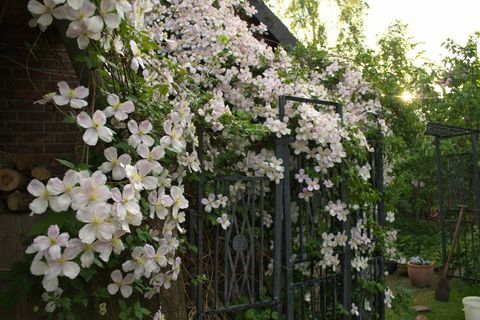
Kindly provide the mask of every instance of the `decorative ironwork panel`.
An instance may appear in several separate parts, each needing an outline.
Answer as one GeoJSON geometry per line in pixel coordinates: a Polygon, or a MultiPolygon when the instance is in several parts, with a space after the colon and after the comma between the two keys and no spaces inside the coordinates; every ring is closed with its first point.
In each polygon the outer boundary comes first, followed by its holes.
{"type": "Polygon", "coordinates": [[[266,191],[270,188],[268,179],[257,177],[220,177],[215,180],[215,193],[219,196],[224,196],[228,197],[227,207],[223,208],[213,209],[215,216],[227,215],[230,222],[228,226],[222,227],[221,223],[208,219],[204,219],[204,233],[202,249],[199,263],[205,277],[204,282],[200,284],[198,288],[202,291],[201,310],[201,315],[206,318],[210,315],[219,313],[228,314],[234,319],[235,313],[246,309],[271,306],[275,304],[273,293],[272,281],[266,282],[266,277],[272,277],[274,272],[272,261],[274,254],[274,249],[272,237],[274,206],[270,203],[266,206],[266,191]]]}
{"type": "Polygon", "coordinates": [[[472,154],[470,153],[459,153],[455,154],[444,155],[443,168],[443,175],[445,195],[445,206],[446,210],[458,210],[458,205],[465,205],[471,208],[475,206],[475,202],[473,173],[472,154]]]}

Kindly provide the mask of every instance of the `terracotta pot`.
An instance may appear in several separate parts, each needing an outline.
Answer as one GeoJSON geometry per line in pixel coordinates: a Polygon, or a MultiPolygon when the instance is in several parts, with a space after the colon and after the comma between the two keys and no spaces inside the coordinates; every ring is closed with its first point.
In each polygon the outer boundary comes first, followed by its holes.
{"type": "Polygon", "coordinates": [[[401,276],[406,277],[408,276],[407,265],[408,264],[398,264],[397,268],[398,274],[401,276]]]}
{"type": "Polygon", "coordinates": [[[408,275],[410,280],[412,284],[413,285],[417,287],[426,287],[430,286],[432,282],[433,270],[433,266],[432,264],[428,265],[419,265],[408,263],[408,275]]]}

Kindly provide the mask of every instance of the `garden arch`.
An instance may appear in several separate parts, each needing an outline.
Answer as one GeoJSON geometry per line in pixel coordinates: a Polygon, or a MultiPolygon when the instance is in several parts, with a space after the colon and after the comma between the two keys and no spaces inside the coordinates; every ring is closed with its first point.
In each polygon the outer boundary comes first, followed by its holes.
{"type": "MultiPolygon", "coordinates": [[[[202,173],[199,183],[198,204],[203,197],[206,184],[213,184],[216,194],[228,195],[230,202],[227,209],[232,218],[230,227],[224,231],[219,224],[209,228],[203,206],[199,205],[190,222],[190,240],[198,249],[192,273],[194,281],[191,295],[195,297],[195,319],[235,319],[239,312],[254,309],[260,310],[269,308],[276,311],[287,319],[350,319],[350,306],[352,302],[352,276],[351,253],[348,245],[339,253],[340,266],[335,272],[316,272],[321,258],[306,249],[319,234],[314,227],[323,223],[331,232],[345,232],[349,235],[351,226],[349,222],[340,222],[322,210],[330,200],[345,199],[345,179],[341,178],[331,191],[322,186],[308,201],[299,198],[299,184],[292,178],[293,172],[309,164],[305,157],[294,154],[290,147],[291,137],[285,135],[280,138],[274,137],[276,158],[283,160],[284,178],[276,184],[263,177],[241,176],[218,176],[208,181],[202,173]],[[267,218],[271,214],[273,228],[266,228],[267,218]]],[[[373,142],[374,150],[369,160],[372,167],[372,176],[370,181],[382,196],[376,207],[375,221],[382,226],[384,222],[383,187],[383,161],[381,140],[373,142]]],[[[342,117],[342,106],[334,102],[281,95],[279,99],[279,119],[283,119],[287,103],[305,103],[315,105],[317,109],[336,113],[342,117]]],[[[360,311],[359,319],[384,319],[384,294],[378,294],[370,298],[372,302],[371,312],[360,311]]],[[[382,278],[384,274],[384,259],[381,253],[368,262],[369,266],[365,277],[369,280],[382,278]]],[[[199,160],[203,162],[203,129],[200,125],[197,129],[199,140],[199,160]]],[[[333,174],[343,177],[344,166],[340,164],[333,174]]]]}
{"type": "Polygon", "coordinates": [[[480,240],[479,236],[480,222],[480,179],[478,167],[478,138],[480,131],[473,129],[436,123],[428,123],[425,134],[434,137],[439,211],[442,247],[442,259],[445,264],[448,255],[447,248],[453,236],[453,232],[460,208],[459,206],[466,206],[465,212],[454,261],[454,272],[451,276],[469,280],[480,280],[480,240]],[[442,153],[442,141],[450,141],[450,150],[442,153]]]}

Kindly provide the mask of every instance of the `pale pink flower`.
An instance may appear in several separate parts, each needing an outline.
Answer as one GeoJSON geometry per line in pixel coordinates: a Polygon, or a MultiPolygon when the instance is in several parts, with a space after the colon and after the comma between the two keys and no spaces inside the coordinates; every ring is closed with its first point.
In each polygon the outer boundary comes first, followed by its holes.
{"type": "Polygon", "coordinates": [[[114,282],[110,284],[107,287],[108,292],[112,295],[114,295],[120,290],[121,295],[126,299],[126,298],[130,297],[133,291],[133,289],[131,285],[133,282],[133,274],[129,273],[123,278],[122,274],[120,270],[114,270],[111,274],[111,278],[114,282]]]}
{"type": "Polygon", "coordinates": [[[177,186],[172,186],[170,190],[170,194],[172,199],[173,199],[173,205],[172,214],[174,214],[178,213],[179,209],[184,209],[188,208],[188,201],[184,196],[184,190],[181,188],[177,186]]]}
{"type": "Polygon", "coordinates": [[[107,200],[111,198],[111,193],[109,189],[106,185],[107,179],[103,173],[99,171],[95,171],[91,177],[85,177],[80,179],[80,187],[76,187],[73,191],[73,195],[72,208],[75,210],[93,204],[106,202],[107,200]]]}
{"type": "Polygon", "coordinates": [[[67,82],[62,81],[57,84],[59,89],[60,95],[53,96],[54,103],[60,106],[70,104],[71,107],[75,108],[80,109],[88,105],[87,101],[83,100],[89,95],[89,89],[83,86],[80,86],[74,89],[69,86],[67,82]]]}
{"type": "Polygon", "coordinates": [[[216,198],[215,194],[211,193],[209,193],[208,197],[201,200],[201,202],[204,206],[204,211],[207,212],[211,212],[213,208],[214,209],[219,208],[220,204],[216,199],[216,198]]]}
{"type": "Polygon", "coordinates": [[[115,13],[116,7],[116,0],[101,0],[100,7],[100,14],[108,28],[113,29],[114,29],[118,28],[121,20],[119,15],[115,13]]]}
{"type": "MultiPolygon", "coordinates": [[[[73,9],[75,10],[79,10],[82,6],[84,2],[84,0],[67,0],[68,5],[73,9]]],[[[62,0],[57,0],[56,1],[62,2],[62,3],[66,1],[62,0]]]]}
{"type": "Polygon", "coordinates": [[[129,44],[130,44],[131,51],[133,56],[131,63],[131,67],[136,73],[141,65],[142,69],[146,68],[145,67],[143,60],[142,55],[135,41],[131,40],[130,40],[129,44]]]}
{"type": "Polygon", "coordinates": [[[227,214],[222,214],[221,216],[217,218],[217,223],[219,223],[221,225],[222,229],[226,230],[231,224],[231,223],[227,214]]]}
{"type": "Polygon", "coordinates": [[[144,275],[145,271],[145,267],[144,250],[142,247],[135,247],[131,255],[133,259],[134,260],[128,260],[122,264],[122,268],[124,272],[134,271],[134,279],[138,279],[144,275]]]}
{"type": "Polygon", "coordinates": [[[36,21],[40,26],[45,27],[49,26],[53,21],[53,17],[56,5],[56,2],[52,0],[43,0],[43,5],[41,2],[34,0],[29,0],[27,7],[30,12],[37,17],[36,21]]]}
{"type": "Polygon", "coordinates": [[[144,189],[149,190],[154,190],[157,186],[157,179],[152,176],[147,175],[152,171],[153,167],[149,162],[143,162],[139,161],[135,166],[127,165],[125,168],[127,176],[135,190],[142,190],[144,189]]]}
{"type": "Polygon", "coordinates": [[[148,198],[150,205],[150,218],[153,218],[154,214],[160,219],[163,220],[167,217],[169,211],[168,209],[173,205],[174,201],[170,196],[165,194],[164,188],[159,188],[158,192],[154,190],[154,191],[150,192],[148,198]]]}
{"type": "Polygon", "coordinates": [[[47,236],[38,236],[33,240],[33,244],[37,247],[39,251],[48,251],[49,256],[53,259],[58,259],[61,255],[61,247],[65,247],[67,245],[69,238],[69,233],[60,233],[58,225],[51,225],[48,229],[47,236]]]}
{"type": "Polygon", "coordinates": [[[46,187],[43,183],[36,179],[33,179],[27,187],[28,192],[37,198],[32,201],[29,206],[33,213],[40,214],[46,211],[49,206],[53,211],[58,212],[62,212],[67,210],[70,205],[70,198],[68,194],[65,194],[58,196],[61,193],[52,186],[56,182],[48,182],[46,187]]]}
{"type": "Polygon", "coordinates": [[[114,208],[117,214],[116,216],[121,220],[125,219],[128,211],[132,214],[136,214],[140,213],[140,207],[135,198],[135,191],[133,187],[129,184],[124,187],[122,192],[117,188],[113,188],[111,191],[112,195],[112,199],[115,201],[114,208]]]}
{"type": "Polygon", "coordinates": [[[119,158],[116,147],[110,147],[104,150],[104,156],[108,161],[103,163],[99,168],[100,171],[104,173],[112,172],[112,176],[114,180],[120,180],[124,179],[126,175],[124,167],[125,165],[129,165],[131,162],[131,156],[127,154],[122,154],[119,158]]]}
{"type": "Polygon", "coordinates": [[[128,101],[121,103],[119,97],[114,94],[108,94],[107,99],[109,105],[104,111],[105,115],[108,117],[114,116],[117,121],[122,121],[128,118],[128,114],[134,112],[135,108],[132,101],[128,101]]]}
{"type": "Polygon", "coordinates": [[[65,276],[71,279],[76,278],[80,271],[80,268],[77,263],[70,261],[76,258],[72,251],[66,249],[60,257],[56,259],[47,259],[47,268],[45,271],[45,276],[47,279],[51,279],[55,278],[59,276],[65,276]]]}
{"type": "Polygon", "coordinates": [[[88,207],[80,208],[77,212],[76,217],[80,222],[87,223],[79,230],[79,238],[85,243],[89,244],[93,243],[95,239],[99,239],[103,241],[107,241],[111,239],[117,228],[110,222],[111,212],[111,206],[104,203],[99,203],[88,207]]]}
{"type": "Polygon", "coordinates": [[[101,32],[103,28],[103,21],[102,17],[98,16],[87,18],[71,22],[66,32],[67,37],[72,38],[77,38],[77,44],[80,49],[84,49],[88,47],[90,39],[95,40],[100,40],[101,36],[101,32]]]}
{"type": "Polygon", "coordinates": [[[137,152],[144,160],[140,160],[143,161],[147,161],[154,167],[151,169],[155,171],[161,169],[161,164],[157,161],[163,158],[165,154],[164,148],[160,146],[155,146],[151,151],[148,146],[144,144],[140,144],[137,148],[137,152]]]}
{"type": "Polygon", "coordinates": [[[136,148],[143,143],[149,147],[154,144],[154,139],[147,134],[153,129],[152,124],[147,120],[142,121],[139,126],[135,120],[130,120],[128,123],[128,129],[132,134],[128,140],[128,144],[136,148]]]}
{"type": "Polygon", "coordinates": [[[179,152],[185,149],[185,142],[183,138],[183,131],[182,127],[177,125],[173,126],[172,120],[165,120],[164,123],[164,130],[167,135],[161,138],[161,145],[165,147],[172,146],[173,149],[179,152]]]}
{"type": "Polygon", "coordinates": [[[96,110],[92,118],[85,112],[81,112],[77,117],[77,123],[83,128],[87,129],[83,135],[83,139],[86,144],[93,146],[97,144],[99,138],[106,142],[111,142],[113,137],[113,131],[107,127],[105,127],[106,119],[105,115],[101,110],[96,110]]]}

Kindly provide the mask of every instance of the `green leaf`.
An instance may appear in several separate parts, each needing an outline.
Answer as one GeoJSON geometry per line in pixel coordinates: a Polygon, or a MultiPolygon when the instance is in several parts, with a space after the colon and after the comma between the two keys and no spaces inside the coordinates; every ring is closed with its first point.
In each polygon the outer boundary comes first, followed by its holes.
{"type": "Polygon", "coordinates": [[[66,116],[63,120],[64,123],[75,124],[76,122],[76,117],[72,115],[68,116],[66,116]]]}
{"type": "Polygon", "coordinates": [[[66,160],[60,159],[56,159],[59,163],[71,169],[76,170],[76,166],[71,162],[66,160]]]}

